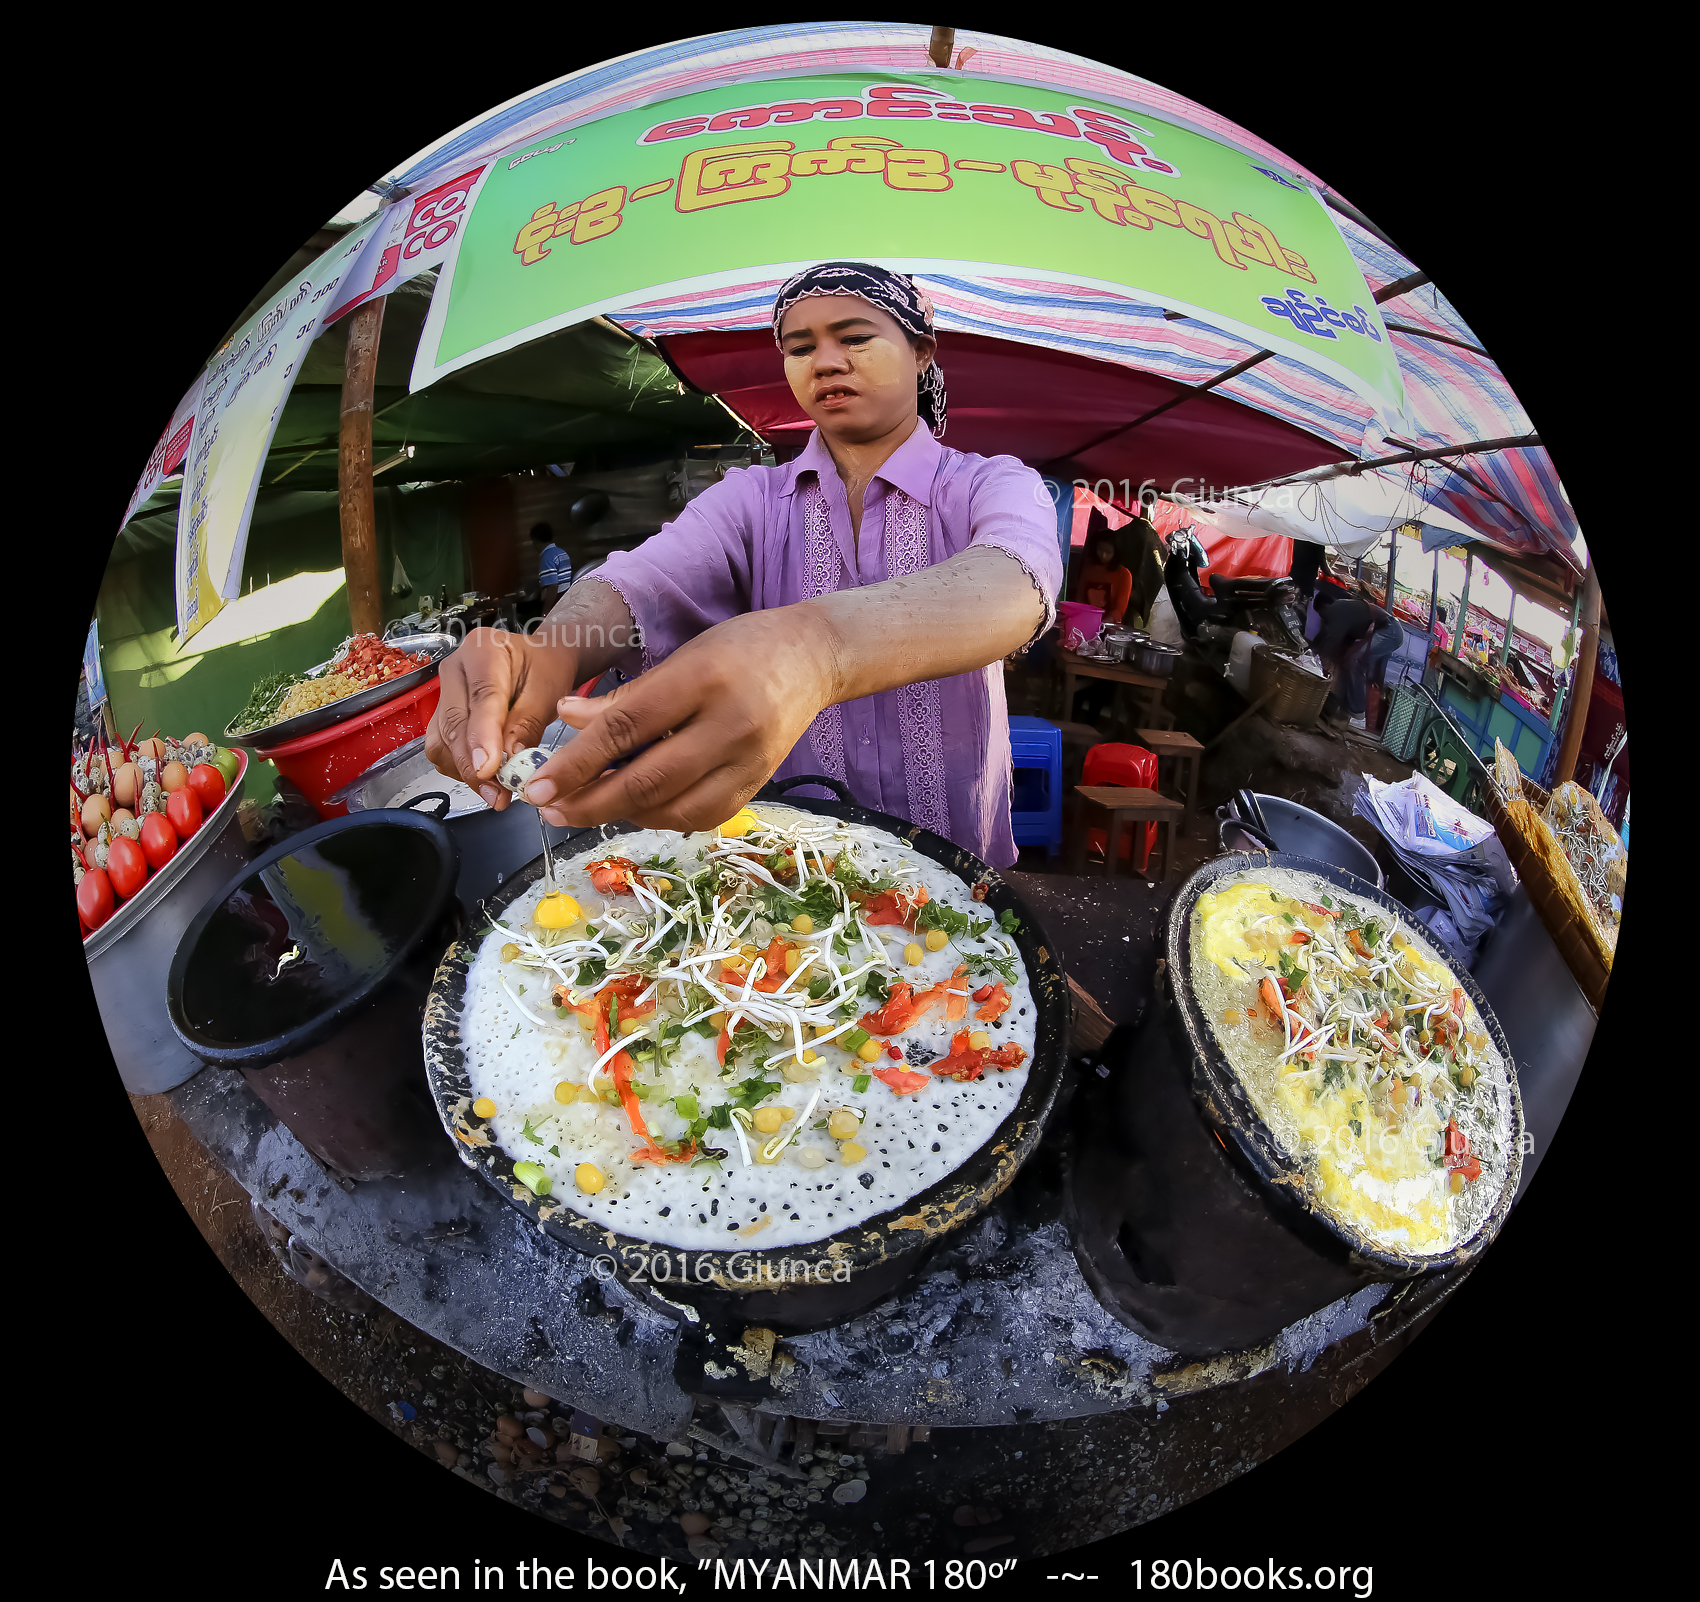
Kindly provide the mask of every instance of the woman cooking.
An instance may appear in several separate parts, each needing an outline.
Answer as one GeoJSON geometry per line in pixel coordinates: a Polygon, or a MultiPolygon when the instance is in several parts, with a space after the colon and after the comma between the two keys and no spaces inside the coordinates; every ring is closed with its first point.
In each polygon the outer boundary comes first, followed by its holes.
{"type": "Polygon", "coordinates": [[[772,323],[793,395],[817,426],[800,456],[785,465],[735,471],[691,502],[677,520],[573,587],[531,638],[479,629],[442,665],[442,697],[427,734],[427,752],[441,772],[471,782],[496,809],[509,799],[493,780],[504,754],[531,746],[556,716],[580,732],[540,769],[525,794],[551,824],[582,826],[625,818],[644,826],[696,830],[725,821],[770,777],[814,772],[842,780],[859,803],[934,830],[998,868],[1016,861],[1009,811],[1010,751],[1000,662],[1049,628],[1061,575],[1052,503],[1036,473],[1009,457],[983,458],[939,445],[947,413],[930,303],[910,278],[864,263],[825,263],[793,277],[778,293],[772,323]],[[627,680],[609,696],[580,700],[571,689],[615,667],[627,680]]]}

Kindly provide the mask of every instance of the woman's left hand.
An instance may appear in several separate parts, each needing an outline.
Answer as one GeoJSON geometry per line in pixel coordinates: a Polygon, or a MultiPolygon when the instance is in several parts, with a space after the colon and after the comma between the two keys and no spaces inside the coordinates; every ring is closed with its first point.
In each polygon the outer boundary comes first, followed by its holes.
{"type": "Polygon", "coordinates": [[[603,698],[564,697],[557,707],[562,720],[580,732],[542,767],[525,794],[554,825],[582,827],[624,818],[646,827],[691,831],[714,827],[729,818],[768,780],[822,708],[835,700],[840,655],[837,630],[820,608],[807,603],[734,617],[706,631],[641,676],[603,698]]]}

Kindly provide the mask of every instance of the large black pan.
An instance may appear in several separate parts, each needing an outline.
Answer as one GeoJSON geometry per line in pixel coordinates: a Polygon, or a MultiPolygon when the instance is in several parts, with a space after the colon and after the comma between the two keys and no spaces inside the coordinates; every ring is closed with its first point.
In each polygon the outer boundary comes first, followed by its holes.
{"type": "MultiPolygon", "coordinates": [[[[832,780],[798,776],[763,790],[756,800],[778,800],[790,787],[820,786],[845,795],[839,802],[785,796],[785,804],[856,824],[888,830],[968,883],[986,882],[985,908],[994,917],[1009,909],[1022,921],[1014,937],[1029,976],[1037,1013],[1034,1055],[1017,1105],[987,1142],[956,1171],[898,1208],[808,1248],[727,1251],[662,1249],[573,1211],[557,1196],[539,1198],[514,1179],[512,1158],[487,1144],[480,1122],[470,1115],[471,1094],[458,1029],[467,973],[479,944],[474,936],[457,941],[444,956],[425,1009],[424,1048],[430,1087],[445,1128],[467,1166],[548,1233],[585,1253],[612,1258],[624,1276],[649,1276],[666,1257],[670,1279],[656,1287],[663,1295],[716,1312],[732,1310],[747,1323],[767,1324],[783,1332],[821,1326],[886,1295],[913,1272],[936,1241],[976,1217],[1006,1188],[1038,1142],[1066,1067],[1071,1003],[1059,959],[1027,906],[996,872],[951,842],[892,816],[859,807],[832,780]],[[784,1263],[827,1261],[831,1276],[825,1284],[782,1279],[784,1263]]],[[[541,857],[513,876],[480,909],[496,918],[542,875],[541,857]]],[[[631,829],[626,825],[604,825],[563,842],[556,852],[565,860],[631,829]]]]}
{"type": "Polygon", "coordinates": [[[1139,1036],[1120,1031],[1103,1053],[1115,1073],[1104,1108],[1082,1128],[1082,1148],[1069,1180],[1072,1233],[1082,1271],[1102,1303],[1132,1328],[1171,1349],[1194,1357],[1247,1349],[1290,1324],[1366,1286],[1459,1266],[1476,1258],[1498,1233],[1515,1196],[1521,1168],[1523,1121],[1513,1053],[1485,998],[1467,971],[1453,971],[1509,1069],[1509,1138],[1506,1166],[1498,1194],[1476,1234],[1446,1254],[1417,1256],[1372,1241],[1319,1207],[1302,1168],[1281,1146],[1257,1112],[1219,1044],[1192,988],[1192,912],[1199,897],[1226,877],[1248,869],[1278,867],[1323,880],[1410,923],[1410,912],[1375,886],[1332,864],[1284,853],[1229,854],[1206,863],[1180,888],[1170,910],[1160,1007],[1139,1036]]]}

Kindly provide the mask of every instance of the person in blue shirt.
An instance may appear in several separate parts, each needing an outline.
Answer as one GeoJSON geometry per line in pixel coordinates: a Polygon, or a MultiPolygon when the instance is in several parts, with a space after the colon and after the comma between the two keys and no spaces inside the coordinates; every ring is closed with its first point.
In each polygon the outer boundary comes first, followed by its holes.
{"type": "Polygon", "coordinates": [[[531,539],[540,546],[539,579],[541,599],[545,614],[553,607],[572,582],[572,565],[567,552],[554,542],[552,529],[549,524],[540,522],[531,528],[531,539]]]}

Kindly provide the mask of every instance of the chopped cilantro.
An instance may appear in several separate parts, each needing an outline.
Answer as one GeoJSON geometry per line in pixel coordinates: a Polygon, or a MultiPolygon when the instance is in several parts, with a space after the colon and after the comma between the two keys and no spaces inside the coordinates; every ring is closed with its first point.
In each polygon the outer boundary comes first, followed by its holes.
{"type": "Polygon", "coordinates": [[[1344,1079],[1343,1065],[1336,1061],[1331,1061],[1325,1067],[1323,1077],[1324,1087],[1343,1087],[1344,1079]]]}
{"type": "MultiPolygon", "coordinates": [[[[542,1141],[535,1131],[541,1124],[534,1126],[529,1117],[525,1115],[522,1133],[523,1138],[540,1145],[542,1141]]],[[[542,1123],[548,1123],[547,1117],[542,1123]]]]}
{"type": "Polygon", "coordinates": [[[673,1103],[681,1117],[690,1122],[700,1117],[695,1094],[685,1093],[672,1098],[673,1103]]]}
{"type": "Polygon", "coordinates": [[[862,984],[862,993],[876,1002],[882,1004],[889,998],[889,991],[885,981],[877,970],[871,970],[865,977],[862,984]]]}
{"type": "Polygon", "coordinates": [[[939,929],[954,937],[977,938],[992,926],[988,920],[978,921],[938,900],[930,900],[917,911],[915,922],[917,932],[930,929],[939,929]]]}
{"type": "Polygon", "coordinates": [[[1017,932],[1021,925],[1021,921],[1011,909],[1005,909],[999,916],[998,921],[999,927],[1007,934],[1012,935],[1017,932]]]}
{"type": "Polygon", "coordinates": [[[510,1040],[518,1037],[520,1030],[520,1025],[517,1024],[512,1036],[510,1036],[510,1040]]]}
{"type": "Polygon", "coordinates": [[[826,974],[819,974],[810,980],[808,988],[808,993],[811,1000],[819,1000],[824,998],[833,987],[831,976],[826,974]]]}
{"type": "Polygon", "coordinates": [[[677,872],[675,859],[670,858],[664,860],[657,855],[652,857],[644,864],[645,868],[666,872],[677,872]]]}
{"type": "Polygon", "coordinates": [[[1362,1127],[1361,1122],[1355,1118],[1348,1121],[1348,1125],[1351,1129],[1355,1137],[1362,1138],[1362,1127]]]}

